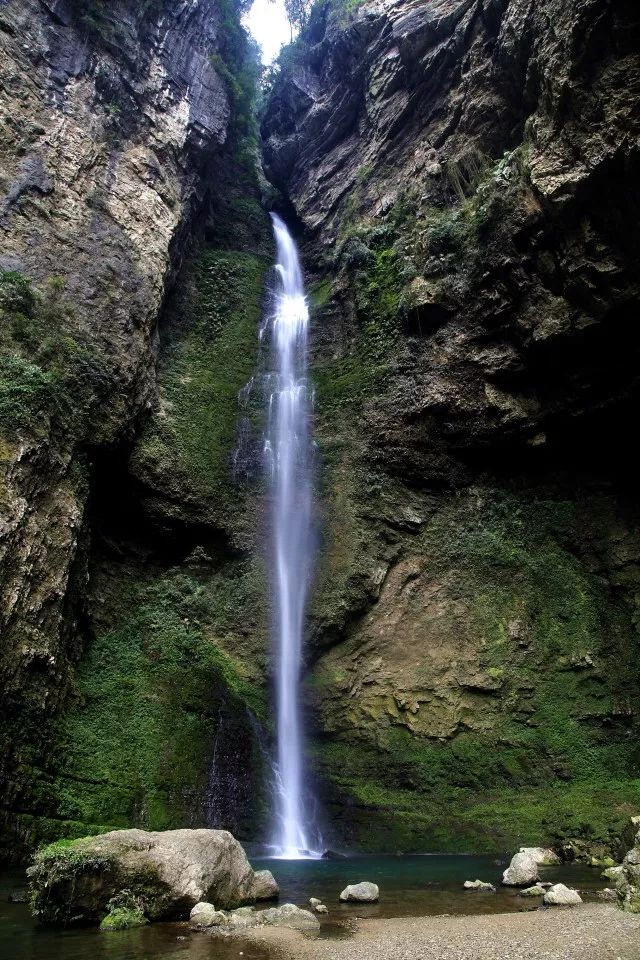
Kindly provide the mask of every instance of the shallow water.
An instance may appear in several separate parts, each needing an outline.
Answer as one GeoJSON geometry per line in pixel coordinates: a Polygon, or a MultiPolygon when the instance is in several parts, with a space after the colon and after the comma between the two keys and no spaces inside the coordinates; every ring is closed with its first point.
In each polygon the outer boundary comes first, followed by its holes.
{"type": "MultiPolygon", "coordinates": [[[[359,917],[389,917],[446,914],[451,915],[508,912],[537,909],[540,903],[519,898],[516,891],[499,888],[496,894],[465,892],[462,887],[463,880],[480,878],[498,885],[505,865],[497,863],[494,857],[427,855],[399,857],[360,857],[341,860],[291,861],[251,858],[255,869],[267,868],[273,872],[281,887],[281,901],[306,906],[311,895],[324,900],[329,910],[328,917],[321,917],[322,936],[348,936],[347,920],[359,917]],[[337,899],[344,885],[364,879],[372,881],[380,886],[381,903],[373,905],[343,905],[337,899]]],[[[24,885],[24,874],[15,872],[0,874],[0,959],[15,960],[158,960],[163,957],[178,960],[240,960],[263,960],[268,955],[262,949],[237,939],[226,941],[190,932],[186,924],[162,923],[128,931],[102,933],[96,930],[56,931],[40,927],[31,920],[27,904],[8,903],[8,894],[24,885]]],[[[564,866],[540,869],[542,878],[576,887],[586,900],[595,898],[596,891],[607,885],[599,877],[599,871],[583,866],[564,866]]]]}
{"type": "Polygon", "coordinates": [[[178,960],[263,960],[269,955],[261,948],[235,939],[223,940],[200,934],[191,934],[187,923],[160,923],[126,931],[101,932],[96,929],[68,930],[57,931],[41,927],[32,921],[27,904],[14,904],[7,901],[9,893],[24,883],[24,874],[13,872],[9,874],[0,874],[0,960],[158,960],[163,957],[178,960]]]}
{"type": "MultiPolygon", "coordinates": [[[[539,902],[518,896],[517,890],[499,887],[502,874],[509,861],[498,862],[495,856],[443,855],[422,855],[418,856],[385,856],[357,857],[338,860],[286,861],[275,859],[251,859],[257,869],[270,868],[281,888],[281,902],[293,902],[303,907],[310,896],[318,897],[328,906],[330,920],[337,921],[355,917],[390,917],[446,914],[450,915],[513,912],[539,908],[539,902]],[[347,885],[361,880],[372,881],[380,886],[380,903],[371,905],[339,904],[339,893],[347,885]],[[496,894],[487,894],[465,891],[462,886],[465,880],[478,879],[496,885],[496,894]]],[[[596,892],[607,885],[599,876],[600,872],[583,865],[563,865],[556,867],[540,867],[541,880],[561,882],[580,890],[586,900],[595,899],[596,892]]]]}

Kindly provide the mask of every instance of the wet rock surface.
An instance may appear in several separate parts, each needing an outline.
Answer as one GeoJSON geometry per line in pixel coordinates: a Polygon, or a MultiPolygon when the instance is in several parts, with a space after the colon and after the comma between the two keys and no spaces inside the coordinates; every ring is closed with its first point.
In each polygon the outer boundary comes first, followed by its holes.
{"type": "Polygon", "coordinates": [[[351,13],[330,2],[318,7],[294,54],[273,87],[262,125],[267,173],[299,216],[308,269],[314,277],[318,438],[324,463],[325,535],[313,608],[308,705],[320,745],[316,767],[335,829],[342,840],[389,849],[424,849],[424,838],[438,837],[455,849],[517,849],[516,843],[570,843],[577,858],[611,855],[634,795],[629,730],[637,730],[638,638],[632,618],[639,561],[638,512],[625,441],[638,412],[637,344],[632,317],[639,298],[636,234],[639,173],[637,96],[639,21],[634,5],[547,0],[541,3],[442,0],[429,5],[364,3],[351,13]],[[592,789],[591,747],[622,761],[601,806],[592,789]],[[586,815],[594,827],[586,841],[576,824],[586,815]],[[478,804],[478,788],[493,800],[478,804]]]}

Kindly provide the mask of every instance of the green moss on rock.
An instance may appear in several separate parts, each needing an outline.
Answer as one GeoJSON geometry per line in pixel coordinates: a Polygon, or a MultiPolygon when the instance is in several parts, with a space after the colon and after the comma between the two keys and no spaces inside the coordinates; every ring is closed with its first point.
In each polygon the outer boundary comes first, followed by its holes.
{"type": "Polygon", "coordinates": [[[236,439],[238,412],[238,393],[255,370],[258,346],[257,336],[267,262],[251,254],[208,247],[194,262],[179,289],[163,338],[166,344],[160,367],[160,410],[143,431],[134,455],[134,470],[162,489],[169,483],[177,498],[183,500],[186,511],[195,501],[198,512],[226,527],[239,508],[240,496],[231,479],[231,459],[236,439]]]}
{"type": "MultiPolygon", "coordinates": [[[[385,592],[369,617],[350,628],[348,640],[319,659],[306,690],[323,723],[315,763],[338,828],[350,841],[368,850],[382,842],[386,850],[499,850],[523,844],[574,842],[577,851],[592,845],[611,849],[623,824],[640,801],[637,726],[638,643],[635,606],[629,593],[619,593],[582,557],[584,537],[619,550],[610,502],[533,499],[486,487],[446,500],[405,546],[415,561],[405,560],[407,574],[387,575],[385,592]]],[[[330,592],[315,603],[337,602],[330,592]]],[[[340,566],[349,569],[348,555],[340,566]]]]}
{"type": "Polygon", "coordinates": [[[249,714],[264,715],[264,693],[255,672],[225,651],[215,631],[228,625],[227,612],[216,593],[184,573],[175,572],[128,582],[131,571],[126,570],[121,581],[109,582],[110,628],[97,631],[78,670],[74,702],[63,721],[58,742],[63,764],[55,783],[57,810],[77,834],[80,824],[99,824],[101,830],[135,825],[152,829],[165,829],[203,822],[214,738],[230,738],[242,756],[237,774],[256,781],[256,796],[247,795],[244,816],[232,825],[246,834],[259,826],[263,815],[259,785],[263,775],[262,762],[249,714]]]}
{"type": "Polygon", "coordinates": [[[105,916],[100,923],[100,930],[105,931],[119,931],[138,927],[146,925],[148,921],[141,909],[137,908],[121,907],[116,907],[105,916]]]}

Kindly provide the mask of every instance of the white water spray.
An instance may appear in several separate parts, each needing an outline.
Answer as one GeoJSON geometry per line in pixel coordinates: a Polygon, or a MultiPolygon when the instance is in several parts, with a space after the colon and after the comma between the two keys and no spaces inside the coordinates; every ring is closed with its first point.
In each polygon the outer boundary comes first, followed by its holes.
{"type": "Polygon", "coordinates": [[[274,615],[273,619],[277,652],[277,824],[274,845],[279,855],[288,858],[309,857],[312,840],[303,795],[302,741],[299,696],[301,657],[306,602],[312,564],[313,545],[312,516],[313,459],[310,425],[311,401],[307,376],[307,344],[309,315],[298,254],[293,238],[280,218],[272,214],[277,251],[277,287],[274,294],[273,310],[267,318],[274,360],[271,381],[274,387],[269,397],[269,415],[264,447],[266,467],[272,490],[271,530],[273,565],[274,615]]]}

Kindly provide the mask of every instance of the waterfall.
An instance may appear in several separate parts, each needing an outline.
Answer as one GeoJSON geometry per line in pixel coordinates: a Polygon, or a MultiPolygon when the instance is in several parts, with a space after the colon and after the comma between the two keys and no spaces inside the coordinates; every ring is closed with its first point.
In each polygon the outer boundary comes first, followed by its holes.
{"type": "Polygon", "coordinates": [[[272,840],[280,856],[295,858],[307,855],[312,844],[310,817],[305,815],[303,791],[302,740],[299,694],[301,655],[307,594],[311,574],[313,547],[312,519],[313,461],[310,424],[311,400],[307,375],[307,346],[309,315],[299,258],[295,243],[283,221],[272,213],[273,226],[277,249],[276,280],[272,309],[268,314],[261,335],[269,333],[272,357],[267,424],[264,443],[265,468],[271,489],[270,535],[273,570],[273,625],[277,659],[276,683],[277,701],[277,748],[276,835],[272,840]]]}

